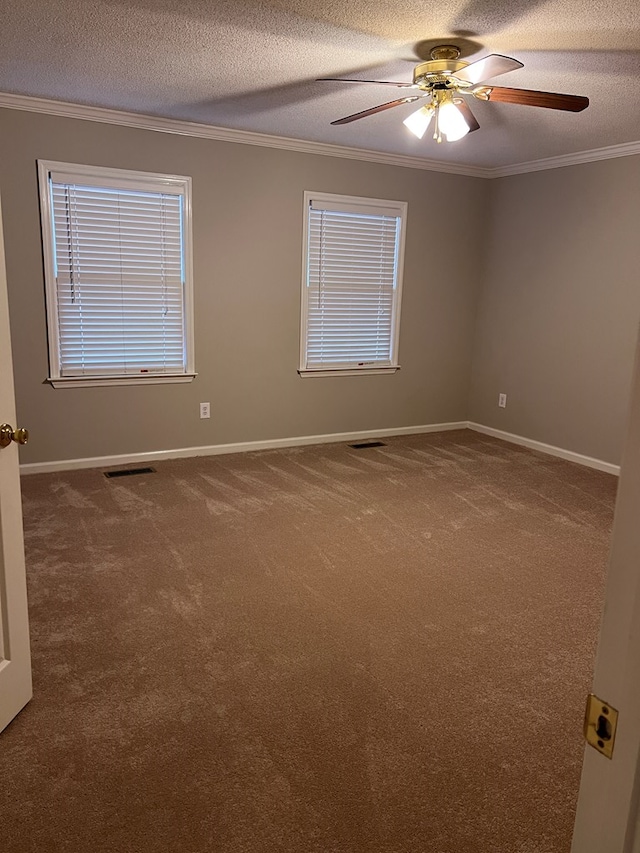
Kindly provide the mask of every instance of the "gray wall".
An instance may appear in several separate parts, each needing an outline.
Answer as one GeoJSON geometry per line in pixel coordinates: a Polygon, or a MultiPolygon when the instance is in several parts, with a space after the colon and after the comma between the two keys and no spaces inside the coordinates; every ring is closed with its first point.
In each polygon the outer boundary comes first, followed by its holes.
{"type": "Polygon", "coordinates": [[[0,110],[0,175],[19,424],[29,427],[33,441],[20,452],[23,463],[328,433],[466,420],[478,278],[478,263],[486,183],[478,179],[172,135],[10,110],[0,110]],[[185,175],[193,177],[196,368],[199,374],[192,384],[55,390],[44,382],[48,374],[43,277],[36,172],[37,158],[185,175]],[[304,189],[404,200],[409,205],[400,345],[401,371],[393,375],[302,379],[297,375],[301,276],[302,202],[304,189]],[[198,401],[211,401],[211,421],[199,420],[198,401]]]}
{"type": "Polygon", "coordinates": [[[640,311],[640,157],[633,156],[488,181],[487,242],[475,338],[469,418],[473,421],[617,464],[623,440],[640,311]],[[508,393],[507,409],[497,408],[499,392],[508,393]]]}
{"type": "Polygon", "coordinates": [[[10,110],[0,110],[0,175],[19,421],[31,429],[33,440],[20,454],[25,463],[339,432],[352,432],[463,420],[470,420],[611,462],[619,463],[640,309],[640,239],[640,157],[635,156],[510,177],[492,181],[172,135],[10,110]],[[44,382],[48,372],[42,259],[36,173],[37,158],[193,176],[196,337],[196,379],[192,384],[55,390],[44,382]],[[300,379],[297,374],[301,264],[302,195],[304,189],[403,200],[409,204],[400,346],[401,371],[394,375],[300,379]],[[199,420],[198,402],[211,401],[212,420],[199,420]],[[507,409],[497,408],[498,392],[508,393],[507,409]]]}

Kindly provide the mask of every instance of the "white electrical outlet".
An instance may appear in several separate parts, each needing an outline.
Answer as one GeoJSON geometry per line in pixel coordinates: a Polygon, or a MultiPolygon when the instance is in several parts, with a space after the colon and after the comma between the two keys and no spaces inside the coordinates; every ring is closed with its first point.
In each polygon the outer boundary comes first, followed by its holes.
{"type": "Polygon", "coordinates": [[[200,419],[206,419],[210,418],[210,402],[200,402],[200,419]]]}
{"type": "Polygon", "coordinates": [[[504,408],[506,408],[507,402],[507,396],[504,392],[499,394],[499,399],[498,403],[499,407],[504,408]]]}

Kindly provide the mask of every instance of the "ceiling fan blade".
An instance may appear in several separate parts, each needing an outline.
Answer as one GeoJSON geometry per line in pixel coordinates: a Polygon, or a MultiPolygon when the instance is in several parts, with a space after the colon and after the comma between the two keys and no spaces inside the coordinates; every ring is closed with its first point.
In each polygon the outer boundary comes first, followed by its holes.
{"type": "Polygon", "coordinates": [[[372,115],[397,106],[419,100],[422,96],[418,96],[417,95],[403,98],[390,102],[353,114],[332,122],[331,125],[339,125],[344,124],[372,115]]]}
{"type": "Polygon", "coordinates": [[[339,82],[358,83],[362,83],[393,86],[401,88],[418,88],[415,83],[407,82],[379,81],[375,80],[347,79],[349,78],[317,78],[315,82],[339,82]]]}
{"type": "Polygon", "coordinates": [[[469,133],[479,129],[480,126],[468,105],[463,99],[455,98],[454,103],[463,116],[469,128],[469,133]]]}
{"type": "Polygon", "coordinates": [[[484,58],[470,64],[459,71],[457,71],[452,75],[457,79],[474,84],[523,67],[524,64],[515,59],[497,54],[491,54],[484,58]]]}
{"type": "Polygon", "coordinates": [[[546,108],[576,112],[580,112],[589,106],[589,101],[587,97],[530,90],[500,87],[482,87],[476,97],[485,100],[534,106],[546,108]]]}

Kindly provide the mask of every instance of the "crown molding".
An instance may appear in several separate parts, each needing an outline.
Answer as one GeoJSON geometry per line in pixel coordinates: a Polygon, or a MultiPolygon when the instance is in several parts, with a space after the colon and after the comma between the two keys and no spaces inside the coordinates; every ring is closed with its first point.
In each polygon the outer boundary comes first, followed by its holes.
{"type": "Polygon", "coordinates": [[[640,154],[640,141],[627,143],[500,167],[484,167],[444,162],[410,156],[375,151],[220,127],[193,122],[23,95],[0,92],[0,107],[88,121],[98,122],[164,133],[320,155],[486,179],[491,179],[640,154]]]}
{"type": "Polygon", "coordinates": [[[52,100],[0,92],[0,108],[5,108],[117,125],[146,130],[292,151],[430,171],[484,178],[489,177],[490,170],[482,167],[443,162],[409,156],[276,136],[241,130],[212,126],[199,123],[52,100]]]}
{"type": "Polygon", "coordinates": [[[618,158],[640,154],[640,141],[635,141],[569,154],[490,169],[485,170],[488,178],[498,178],[538,171],[551,170],[551,169],[597,161],[618,158]]]}

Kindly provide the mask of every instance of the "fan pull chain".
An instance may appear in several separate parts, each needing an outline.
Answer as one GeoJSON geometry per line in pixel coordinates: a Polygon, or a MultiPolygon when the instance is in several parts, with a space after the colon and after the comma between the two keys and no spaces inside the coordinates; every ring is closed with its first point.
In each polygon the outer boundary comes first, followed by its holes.
{"type": "Polygon", "coordinates": [[[438,142],[436,143],[442,143],[442,138],[440,130],[439,121],[439,106],[440,105],[436,104],[435,111],[435,122],[433,138],[438,142]]]}

